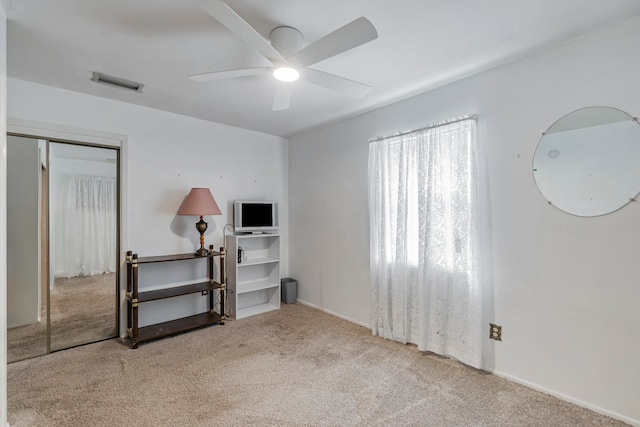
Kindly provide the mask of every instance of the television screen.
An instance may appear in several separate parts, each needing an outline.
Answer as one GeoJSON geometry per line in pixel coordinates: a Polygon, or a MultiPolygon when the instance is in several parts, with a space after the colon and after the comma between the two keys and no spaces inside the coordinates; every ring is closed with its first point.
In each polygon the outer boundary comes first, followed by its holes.
{"type": "Polygon", "coordinates": [[[269,227],[273,226],[273,209],[271,204],[259,203],[261,204],[253,203],[244,203],[242,206],[242,227],[269,227]]]}
{"type": "Polygon", "coordinates": [[[248,232],[252,233],[273,232],[278,229],[278,203],[271,201],[244,201],[236,200],[234,203],[234,231],[238,233],[244,233],[248,232]]]}

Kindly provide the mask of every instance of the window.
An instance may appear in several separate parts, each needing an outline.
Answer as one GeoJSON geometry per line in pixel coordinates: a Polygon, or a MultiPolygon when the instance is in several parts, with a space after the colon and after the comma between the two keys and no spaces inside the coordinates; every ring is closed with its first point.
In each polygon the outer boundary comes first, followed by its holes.
{"type": "Polygon", "coordinates": [[[379,209],[380,231],[385,249],[383,261],[387,263],[394,263],[400,257],[406,257],[406,264],[416,266],[424,253],[421,248],[425,244],[437,245],[439,250],[434,252],[429,262],[433,266],[452,271],[464,272],[466,268],[460,255],[465,250],[472,223],[471,218],[474,159],[472,148],[475,136],[475,120],[470,118],[372,142],[370,166],[370,173],[375,181],[371,183],[379,209]]]}

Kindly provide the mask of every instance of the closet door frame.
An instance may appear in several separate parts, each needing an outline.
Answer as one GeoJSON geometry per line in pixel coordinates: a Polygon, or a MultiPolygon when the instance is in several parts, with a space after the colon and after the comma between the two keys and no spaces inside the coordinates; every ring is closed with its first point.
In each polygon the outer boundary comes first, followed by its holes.
{"type": "MultiPolygon", "coordinates": [[[[122,249],[128,247],[128,219],[126,213],[128,209],[127,199],[128,191],[128,143],[126,135],[96,131],[13,118],[7,117],[7,134],[26,137],[41,139],[53,142],[59,142],[104,148],[119,149],[117,166],[118,186],[118,233],[117,240],[118,254],[117,263],[118,287],[117,320],[118,336],[124,338],[126,325],[126,311],[124,307],[126,292],[123,287],[126,283],[126,271],[123,267],[123,263],[126,258],[126,252],[122,249]]],[[[47,346],[49,352],[49,342],[47,346]]]]}

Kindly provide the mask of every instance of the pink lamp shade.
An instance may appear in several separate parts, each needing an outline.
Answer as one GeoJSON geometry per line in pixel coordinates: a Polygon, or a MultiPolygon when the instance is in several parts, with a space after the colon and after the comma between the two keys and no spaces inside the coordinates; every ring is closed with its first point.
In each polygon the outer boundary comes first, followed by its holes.
{"type": "Polygon", "coordinates": [[[196,228],[200,235],[200,247],[194,254],[198,256],[209,256],[211,252],[204,247],[204,234],[209,225],[203,220],[203,216],[208,215],[221,215],[221,212],[210,191],[208,188],[192,188],[179,210],[177,215],[200,216],[200,221],[196,223],[196,228]]]}
{"type": "Polygon", "coordinates": [[[177,214],[180,215],[200,216],[209,215],[221,215],[221,212],[209,189],[207,188],[192,188],[190,192],[182,204],[177,214]]]}

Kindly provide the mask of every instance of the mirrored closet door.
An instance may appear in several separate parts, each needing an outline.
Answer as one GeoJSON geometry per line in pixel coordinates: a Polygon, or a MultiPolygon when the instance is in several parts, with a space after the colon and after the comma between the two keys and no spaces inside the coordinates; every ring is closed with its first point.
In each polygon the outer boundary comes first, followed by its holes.
{"type": "Polygon", "coordinates": [[[15,361],[117,336],[118,320],[118,265],[119,189],[118,178],[119,150],[73,143],[47,141],[24,137],[8,136],[7,147],[7,278],[8,362],[15,361]]]}

